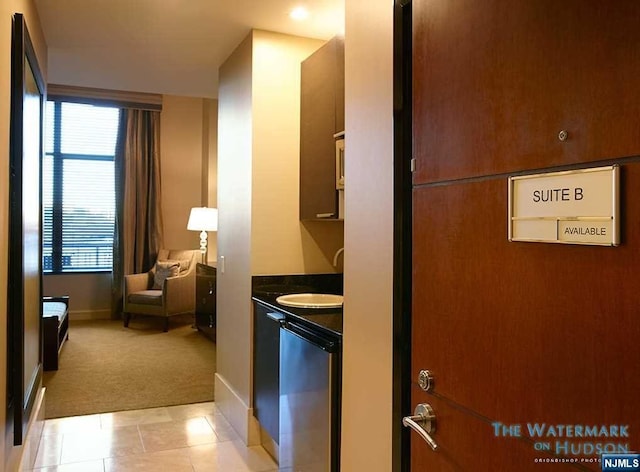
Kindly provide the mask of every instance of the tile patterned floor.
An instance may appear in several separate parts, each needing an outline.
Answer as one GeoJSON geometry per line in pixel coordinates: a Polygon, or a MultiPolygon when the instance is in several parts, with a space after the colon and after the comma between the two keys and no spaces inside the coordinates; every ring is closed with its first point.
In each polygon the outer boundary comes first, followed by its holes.
{"type": "Polygon", "coordinates": [[[130,472],[146,471],[195,472],[266,472],[277,471],[278,467],[262,447],[246,447],[226,420],[216,408],[213,402],[101,414],[46,420],[33,471],[60,472],[130,472]]]}

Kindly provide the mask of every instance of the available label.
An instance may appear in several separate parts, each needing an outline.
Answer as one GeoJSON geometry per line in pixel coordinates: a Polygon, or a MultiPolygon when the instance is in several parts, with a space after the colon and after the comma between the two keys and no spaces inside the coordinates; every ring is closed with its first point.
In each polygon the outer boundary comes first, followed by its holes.
{"type": "Polygon", "coordinates": [[[560,241],[580,243],[581,242],[599,244],[610,244],[612,233],[612,220],[604,221],[558,221],[558,238],[560,241]]]}

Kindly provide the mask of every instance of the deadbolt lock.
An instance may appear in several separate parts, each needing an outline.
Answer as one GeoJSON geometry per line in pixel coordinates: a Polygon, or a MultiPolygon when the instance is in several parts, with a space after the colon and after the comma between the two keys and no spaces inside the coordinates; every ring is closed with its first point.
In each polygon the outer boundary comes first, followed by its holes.
{"type": "Polygon", "coordinates": [[[432,374],[429,370],[420,370],[418,378],[418,384],[423,391],[429,392],[433,389],[434,385],[434,378],[432,374]]]}

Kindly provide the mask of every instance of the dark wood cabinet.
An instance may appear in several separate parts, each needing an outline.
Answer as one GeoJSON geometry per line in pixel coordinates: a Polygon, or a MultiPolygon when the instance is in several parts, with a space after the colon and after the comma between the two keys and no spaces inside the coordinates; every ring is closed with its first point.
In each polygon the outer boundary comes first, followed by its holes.
{"type": "Polygon", "coordinates": [[[278,321],[279,314],[258,303],[254,303],[254,341],[253,364],[253,394],[254,414],[264,430],[268,432],[272,439],[277,442],[279,441],[279,386],[280,376],[279,372],[280,366],[279,354],[280,342],[280,325],[278,321]]]}
{"type": "Polygon", "coordinates": [[[335,37],[302,62],[301,71],[300,183],[300,220],[338,219],[338,193],[336,189],[336,151],[334,135],[344,131],[344,38],[335,37]]]}
{"type": "Polygon", "coordinates": [[[198,263],[196,269],[196,308],[195,317],[197,329],[215,342],[216,330],[216,268],[208,265],[198,263]]]}

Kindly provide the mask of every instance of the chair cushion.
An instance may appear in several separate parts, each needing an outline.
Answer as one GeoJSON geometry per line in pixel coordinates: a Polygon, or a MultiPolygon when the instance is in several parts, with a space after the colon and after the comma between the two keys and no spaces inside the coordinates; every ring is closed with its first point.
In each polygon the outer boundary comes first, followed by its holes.
{"type": "Polygon", "coordinates": [[[166,260],[175,260],[180,262],[181,270],[182,271],[188,270],[190,266],[191,261],[193,257],[193,250],[177,250],[173,249],[168,251],[167,252],[166,260]]]}
{"type": "Polygon", "coordinates": [[[180,268],[180,273],[185,272],[189,269],[191,261],[190,259],[181,259],[177,262],[179,262],[180,268]]]}
{"type": "Polygon", "coordinates": [[[147,290],[136,292],[129,294],[128,298],[128,302],[135,304],[151,305],[155,305],[162,306],[162,290],[157,290],[153,289],[151,290],[147,290]]]}
{"type": "Polygon", "coordinates": [[[169,260],[167,261],[158,261],[155,267],[154,284],[152,289],[158,290],[163,288],[163,283],[166,278],[179,275],[180,271],[180,262],[173,260],[169,260]]]}

